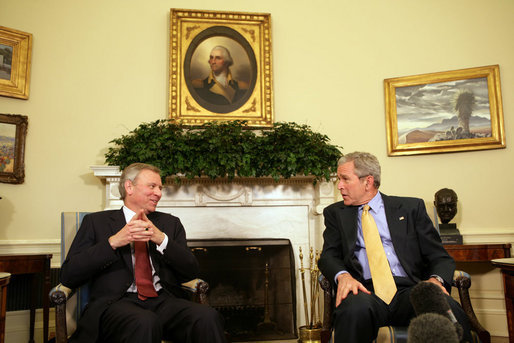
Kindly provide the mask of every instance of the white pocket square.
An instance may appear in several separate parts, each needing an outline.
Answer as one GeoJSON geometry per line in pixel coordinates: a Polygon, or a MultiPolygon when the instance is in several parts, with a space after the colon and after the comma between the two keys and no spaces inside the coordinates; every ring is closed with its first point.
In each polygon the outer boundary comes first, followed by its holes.
{"type": "Polygon", "coordinates": [[[404,216],[402,216],[400,217],[399,218],[400,221],[405,219],[404,216]]]}

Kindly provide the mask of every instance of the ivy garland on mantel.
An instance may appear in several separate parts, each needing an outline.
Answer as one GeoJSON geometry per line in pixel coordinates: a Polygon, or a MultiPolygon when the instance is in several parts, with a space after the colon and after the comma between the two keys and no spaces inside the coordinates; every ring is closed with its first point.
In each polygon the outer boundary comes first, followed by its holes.
{"type": "Polygon", "coordinates": [[[271,177],[276,181],[283,178],[302,175],[314,177],[314,182],[324,180],[329,181],[331,176],[337,169],[337,160],[342,154],[339,146],[330,144],[327,136],[312,131],[309,126],[283,122],[274,123],[273,127],[257,130],[248,128],[245,121],[210,122],[197,127],[186,126],[169,120],[159,120],[149,123],[143,123],[129,133],[111,141],[115,145],[109,148],[105,156],[107,165],[117,165],[122,169],[134,162],[142,162],[154,165],[161,169],[163,180],[168,177],[182,175],[188,178],[207,176],[213,179],[222,177],[231,180],[237,177],[271,177]]]}

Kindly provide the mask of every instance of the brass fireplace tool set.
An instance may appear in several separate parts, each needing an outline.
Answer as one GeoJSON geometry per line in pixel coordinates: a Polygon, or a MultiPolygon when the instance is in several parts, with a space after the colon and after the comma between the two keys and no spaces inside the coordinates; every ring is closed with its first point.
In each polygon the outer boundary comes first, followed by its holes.
{"type": "Polygon", "coordinates": [[[317,343],[321,342],[321,332],[322,324],[320,319],[321,315],[321,304],[319,300],[320,287],[319,284],[318,279],[320,272],[317,265],[320,255],[319,251],[314,252],[312,246],[310,249],[308,267],[304,268],[302,247],[299,247],[300,269],[299,268],[302,284],[302,288],[304,304],[304,309],[306,321],[306,325],[299,327],[300,335],[299,342],[305,343],[309,342],[317,343]],[[309,284],[310,296],[307,298],[307,284],[309,284]]]}

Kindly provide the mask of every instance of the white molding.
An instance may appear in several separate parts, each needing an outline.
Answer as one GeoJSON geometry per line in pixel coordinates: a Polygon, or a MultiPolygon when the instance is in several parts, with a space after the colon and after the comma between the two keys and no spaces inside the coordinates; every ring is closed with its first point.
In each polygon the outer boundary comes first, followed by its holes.
{"type": "Polygon", "coordinates": [[[463,240],[464,244],[484,244],[488,243],[495,244],[502,244],[514,242],[514,229],[498,228],[488,228],[487,230],[471,229],[461,231],[461,235],[463,236],[463,240]]]}
{"type": "Polygon", "coordinates": [[[121,176],[121,172],[118,166],[113,166],[98,165],[94,166],[90,166],[90,169],[93,171],[94,175],[102,179],[109,177],[117,176],[121,176]]]}
{"type": "Polygon", "coordinates": [[[475,309],[475,312],[480,323],[490,332],[491,336],[508,337],[508,329],[506,311],[503,309],[475,309]]]}
{"type": "MultiPolygon", "coordinates": [[[[498,290],[498,291],[479,289],[478,290],[470,289],[469,294],[470,294],[470,298],[473,302],[473,299],[493,300],[497,300],[503,302],[505,299],[503,290],[498,290]]],[[[472,280],[473,282],[473,277],[472,280]]]]}

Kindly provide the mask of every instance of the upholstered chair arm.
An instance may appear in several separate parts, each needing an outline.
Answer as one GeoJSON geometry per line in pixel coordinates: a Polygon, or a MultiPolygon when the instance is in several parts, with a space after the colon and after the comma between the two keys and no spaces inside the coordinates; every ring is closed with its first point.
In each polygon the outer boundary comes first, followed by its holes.
{"type": "Polygon", "coordinates": [[[472,306],[469,294],[469,289],[471,286],[471,278],[469,274],[463,271],[455,270],[454,275],[453,282],[453,286],[457,288],[459,295],[461,305],[463,309],[467,315],[470,321],[472,328],[478,335],[482,343],[490,343],[491,339],[490,334],[479,322],[476,316],[472,306]]]}
{"type": "Polygon", "coordinates": [[[193,280],[192,280],[182,284],[182,288],[187,291],[192,293],[193,295],[194,300],[199,303],[202,304],[208,305],[208,302],[207,293],[209,289],[209,284],[203,280],[198,278],[193,280]]]}
{"type": "MultiPolygon", "coordinates": [[[[469,274],[459,270],[455,270],[452,286],[456,287],[458,291],[461,305],[469,319],[473,330],[479,336],[481,343],[491,343],[490,334],[479,322],[474,312],[469,295],[469,289],[471,285],[471,278],[469,274]]],[[[330,338],[330,332],[332,323],[333,299],[332,288],[330,282],[321,274],[318,280],[324,292],[324,314],[323,331],[321,332],[328,330],[328,336],[324,337],[322,332],[322,342],[328,342],[330,338]]],[[[406,328],[400,327],[382,327],[379,332],[379,336],[376,341],[379,342],[392,341],[397,339],[402,333],[406,333],[406,328]],[[380,333],[382,330],[382,333],[388,331],[385,339],[380,340],[380,333]]]]}
{"type": "Polygon", "coordinates": [[[67,343],[67,335],[66,312],[66,303],[69,298],[74,292],[73,290],[61,284],[59,284],[52,289],[49,294],[50,305],[55,307],[55,318],[56,332],[55,343],[67,343]]]}
{"type": "Polygon", "coordinates": [[[68,298],[74,294],[74,290],[67,287],[62,284],[60,284],[51,289],[51,290],[49,294],[50,298],[50,301],[55,305],[59,305],[66,302],[68,298]]]}
{"type": "MultiPolygon", "coordinates": [[[[59,284],[50,291],[49,296],[51,306],[55,306],[55,318],[56,332],[55,343],[64,343],[68,342],[67,324],[66,315],[66,307],[67,301],[74,293],[75,291],[61,284],[59,284]]],[[[194,299],[193,300],[202,304],[208,304],[207,293],[209,289],[208,283],[200,279],[195,279],[182,284],[182,288],[192,294],[194,299]]]]}
{"type": "Polygon", "coordinates": [[[323,291],[324,304],[323,313],[323,319],[321,337],[321,342],[327,342],[330,340],[332,325],[332,313],[334,305],[334,298],[332,294],[332,287],[328,279],[322,274],[319,275],[318,281],[323,291]]]}
{"type": "Polygon", "coordinates": [[[323,312],[323,329],[330,330],[332,323],[331,323],[333,307],[332,304],[333,299],[332,294],[332,288],[329,281],[325,277],[322,273],[318,278],[319,283],[323,291],[324,303],[325,304],[323,312]]]}

